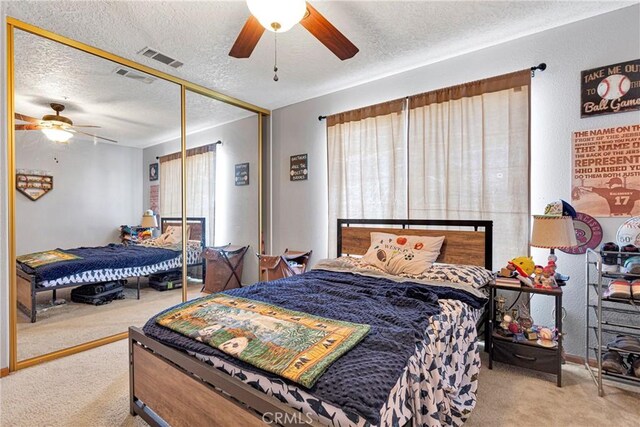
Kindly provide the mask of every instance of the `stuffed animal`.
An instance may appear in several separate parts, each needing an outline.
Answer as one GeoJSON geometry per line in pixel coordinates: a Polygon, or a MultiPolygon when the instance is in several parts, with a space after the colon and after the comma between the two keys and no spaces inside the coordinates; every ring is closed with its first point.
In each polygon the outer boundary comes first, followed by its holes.
{"type": "Polygon", "coordinates": [[[535,268],[535,264],[532,257],[520,256],[522,257],[517,257],[508,262],[508,265],[513,266],[518,275],[525,277],[530,277],[534,272],[535,268]]]}

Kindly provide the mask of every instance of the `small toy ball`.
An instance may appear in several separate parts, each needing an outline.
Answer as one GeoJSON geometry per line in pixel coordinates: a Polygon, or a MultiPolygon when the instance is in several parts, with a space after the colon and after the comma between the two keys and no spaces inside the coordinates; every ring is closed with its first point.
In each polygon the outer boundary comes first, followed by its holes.
{"type": "Polygon", "coordinates": [[[617,99],[625,95],[629,90],[631,86],[631,83],[629,79],[626,75],[618,74],[614,74],[605,78],[598,84],[597,91],[598,95],[603,99],[612,100],[617,99]]]}
{"type": "Polygon", "coordinates": [[[535,264],[532,257],[520,256],[522,257],[517,257],[508,262],[508,264],[513,266],[518,273],[522,276],[528,277],[532,275],[535,268],[535,264]]]}

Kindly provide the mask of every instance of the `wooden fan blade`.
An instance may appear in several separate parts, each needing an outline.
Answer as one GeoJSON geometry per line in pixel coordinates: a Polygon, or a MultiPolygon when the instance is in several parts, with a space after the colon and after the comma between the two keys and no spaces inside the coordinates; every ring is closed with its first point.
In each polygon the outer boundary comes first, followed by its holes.
{"type": "Polygon", "coordinates": [[[95,138],[107,141],[114,143],[118,143],[116,142],[118,141],[107,138],[99,136],[74,129],[66,129],[72,132],[81,134],[95,138]]]}
{"type": "Polygon", "coordinates": [[[250,15],[242,29],[239,35],[229,53],[229,56],[237,58],[249,58],[265,30],[256,18],[250,15]]]}
{"type": "Polygon", "coordinates": [[[16,120],[39,124],[41,121],[42,120],[38,119],[25,115],[18,113],[14,113],[14,116],[16,120]]]}
{"type": "Polygon", "coordinates": [[[40,130],[43,128],[39,125],[33,124],[29,123],[31,124],[16,124],[15,126],[15,130],[40,130]]]}
{"type": "Polygon", "coordinates": [[[307,2],[307,7],[308,15],[299,23],[305,28],[339,58],[343,60],[349,59],[359,52],[359,49],[351,42],[323,16],[307,2]]]}

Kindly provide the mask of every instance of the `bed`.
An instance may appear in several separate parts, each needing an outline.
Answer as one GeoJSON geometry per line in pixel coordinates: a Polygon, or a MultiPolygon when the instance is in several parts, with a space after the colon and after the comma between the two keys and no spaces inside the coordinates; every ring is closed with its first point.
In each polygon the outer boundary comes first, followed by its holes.
{"type": "MultiPolygon", "coordinates": [[[[414,342],[408,359],[394,359],[383,371],[398,369],[398,360],[402,360],[398,377],[380,379],[380,385],[385,397],[380,408],[375,407],[356,410],[358,403],[336,404],[338,393],[345,400],[376,394],[379,402],[380,392],[370,393],[363,382],[349,393],[332,386],[331,381],[340,381],[340,373],[366,372],[353,369],[360,360],[346,360],[356,352],[367,354],[367,338],[331,366],[312,389],[307,389],[239,361],[187,337],[177,340],[174,331],[154,329],[153,317],[143,329],[132,327],[129,331],[130,372],[130,411],[152,425],[216,425],[225,426],[274,424],[279,425],[339,425],[343,426],[392,425],[450,425],[461,424],[474,406],[479,359],[476,335],[476,323],[482,311],[462,301],[447,298],[442,294],[439,314],[428,317],[428,342],[414,342]],[[337,372],[330,372],[344,360],[337,372]],[[326,376],[329,383],[320,384],[326,376]]],[[[390,220],[338,220],[338,255],[363,255],[370,244],[370,231],[381,231],[409,235],[446,236],[437,262],[449,264],[468,264],[491,271],[492,221],[390,220]]],[[[348,289],[355,274],[340,272],[335,263],[328,269],[321,264],[308,273],[270,283],[260,283],[250,287],[255,294],[262,294],[261,302],[277,297],[279,292],[271,290],[273,286],[288,290],[317,286],[327,281],[339,295],[339,288],[348,289]],[[289,287],[291,280],[304,280],[289,287]]],[[[376,272],[365,273],[361,271],[353,286],[365,286],[363,280],[386,280],[385,286],[395,286],[385,277],[378,277],[376,272]]],[[[339,259],[343,269],[359,261],[353,258],[343,257],[339,259]]],[[[439,266],[436,273],[447,275],[453,271],[439,266]]],[[[370,312],[385,308],[371,305],[370,312]]],[[[404,282],[398,279],[398,286],[404,286],[404,282]]],[[[235,295],[233,290],[223,294],[235,295]]]]}
{"type": "MultiPolygon", "coordinates": [[[[155,247],[146,247],[139,245],[129,245],[111,244],[103,247],[85,248],[77,248],[61,251],[65,255],[76,256],[80,258],[43,265],[33,268],[18,261],[16,266],[17,278],[17,304],[19,309],[29,316],[32,323],[37,321],[36,298],[39,293],[52,291],[52,301],[56,300],[56,291],[63,288],[76,287],[88,284],[132,278],[136,278],[137,299],[140,299],[140,277],[152,274],[179,271],[182,265],[182,255],[180,251],[155,247]]],[[[189,230],[189,240],[195,244],[188,245],[187,258],[187,267],[201,267],[203,279],[206,272],[206,266],[200,254],[206,246],[206,219],[193,217],[186,220],[189,230]]],[[[165,232],[169,226],[181,227],[181,218],[168,218],[161,218],[161,232],[165,232]]]]}

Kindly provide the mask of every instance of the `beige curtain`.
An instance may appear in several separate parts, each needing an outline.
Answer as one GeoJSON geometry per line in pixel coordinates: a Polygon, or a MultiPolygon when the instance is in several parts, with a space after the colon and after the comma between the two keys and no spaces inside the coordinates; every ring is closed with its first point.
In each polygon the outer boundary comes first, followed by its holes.
{"type": "Polygon", "coordinates": [[[405,100],[398,100],[327,117],[328,135],[329,225],[329,254],[335,254],[336,242],[336,219],[341,218],[355,219],[360,218],[399,218],[406,217],[407,208],[406,201],[406,163],[405,100]]]}
{"type": "Polygon", "coordinates": [[[409,166],[409,219],[485,219],[494,221],[494,266],[500,266],[513,257],[528,254],[529,218],[529,98],[530,70],[410,97],[408,150],[409,166]]]}
{"type": "MultiPolygon", "coordinates": [[[[204,217],[206,221],[206,240],[208,244],[213,244],[214,240],[215,200],[215,150],[200,150],[187,152],[186,167],[187,191],[187,217],[204,217]]],[[[180,217],[182,209],[181,202],[181,163],[180,156],[170,155],[160,159],[160,215],[166,217],[180,217]]]]}

